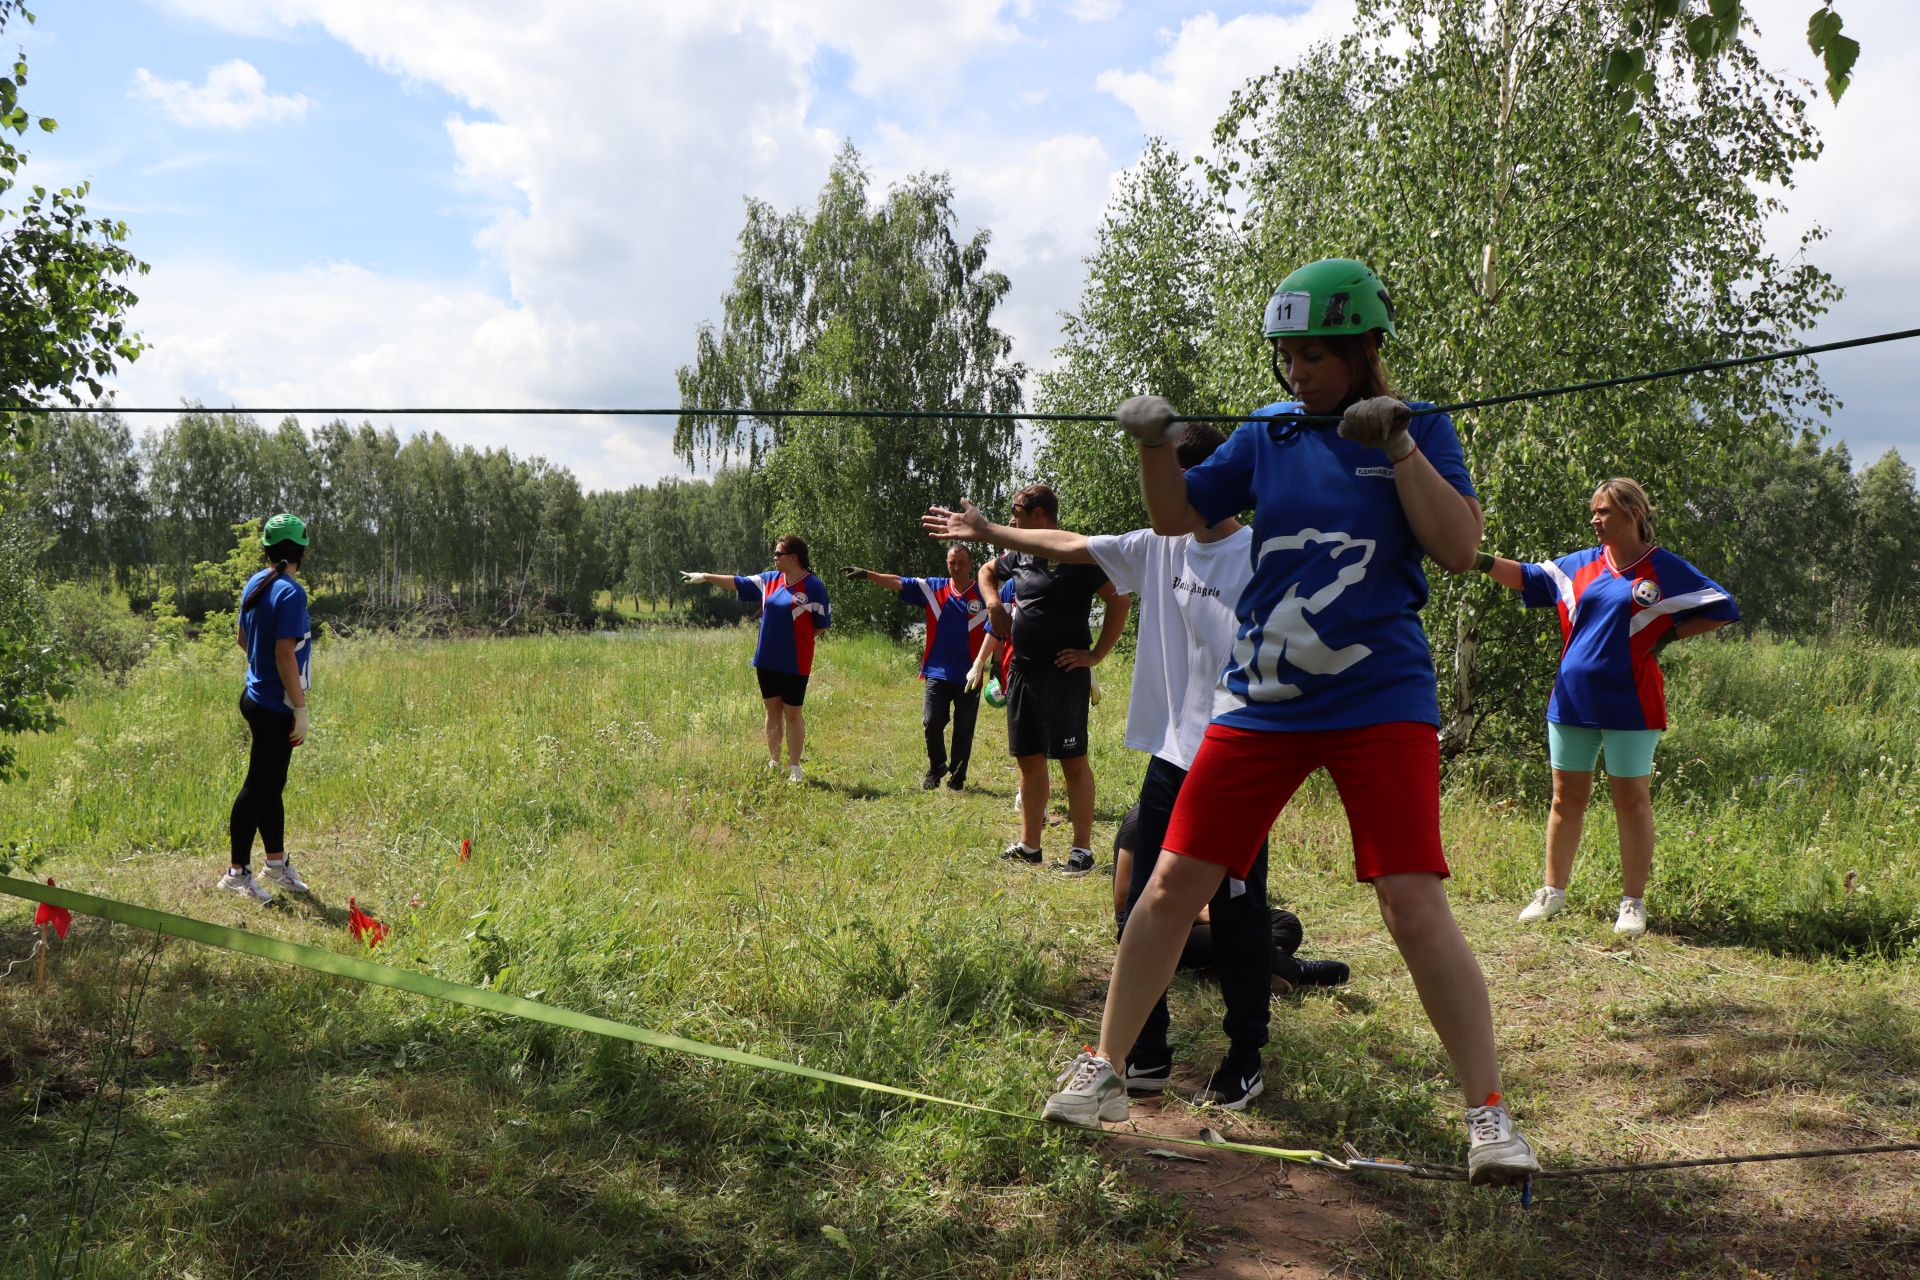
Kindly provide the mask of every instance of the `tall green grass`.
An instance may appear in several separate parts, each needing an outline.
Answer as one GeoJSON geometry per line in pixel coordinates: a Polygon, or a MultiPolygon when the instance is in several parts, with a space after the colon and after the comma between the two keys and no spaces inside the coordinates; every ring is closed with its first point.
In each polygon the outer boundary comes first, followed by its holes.
{"type": "MultiPolygon", "coordinates": [[[[61,883],[344,950],[346,897],[395,926],[382,960],[840,1072],[1027,1111],[1093,1026],[1111,931],[1106,885],[1009,870],[992,857],[1013,827],[1002,718],[983,713],[970,793],[922,792],[915,653],[866,637],[830,639],[809,693],[808,785],[766,775],[744,630],[431,643],[371,639],[322,647],[315,659],[315,737],[294,756],[288,844],[316,892],[262,912],[209,888],[225,861],[225,815],[245,760],[235,660],[194,651],[75,701],[62,731],[21,744],[27,780],[0,790],[0,831],[35,848],[61,883]]],[[[5,1274],[47,1274],[75,1186],[98,1189],[80,1275],[1148,1276],[1169,1274],[1198,1256],[1178,1208],[1138,1190],[1096,1144],[1005,1120],[921,1107],[566,1034],[165,944],[134,1036],[113,1159],[100,1144],[119,1094],[102,1072],[149,941],[84,920],[59,954],[46,997],[0,982],[0,1223],[5,1274]],[[104,1105],[85,1158],[77,1144],[97,1098],[104,1105]]],[[[1659,1085],[1621,1083],[1593,1045],[1633,1056],[1701,1024],[1729,1037],[1726,1053],[1668,1066],[1660,1106],[1724,1113],[1752,1133],[1751,1099],[1794,1088],[1884,1129],[1918,1101],[1913,968],[1920,889],[1920,658],[1909,652],[1704,643],[1669,651],[1674,725],[1659,763],[1652,965],[1607,948],[1618,866],[1604,798],[1591,816],[1571,917],[1542,932],[1510,924],[1539,875],[1545,757],[1456,767],[1443,808],[1456,905],[1490,972],[1515,1096],[1549,1151],[1608,1149],[1613,1116],[1659,1085]],[[1829,1051],[1815,1066],[1792,1041],[1743,1042],[1727,1008],[1808,1017],[1829,1051]],[[1705,1072],[1705,1100],[1678,1087],[1705,1072]]],[[[1264,1117],[1294,1141],[1458,1160],[1457,1105],[1443,1055],[1352,871],[1333,789],[1316,779],[1275,831],[1273,885],[1307,920],[1310,950],[1352,960],[1353,988],[1278,1009],[1264,1117]]],[[[1573,1218],[1504,1223],[1482,1202],[1423,1188],[1387,1197],[1395,1256],[1360,1266],[1365,1274],[1442,1274],[1522,1263],[1553,1274],[1615,1228],[1673,1233],[1698,1199],[1631,1196],[1617,1217],[1601,1192],[1565,1201],[1573,1218]]],[[[1137,787],[1142,761],[1120,747],[1125,701],[1111,697],[1092,717],[1101,842],[1137,787]]],[[[1175,1003],[1177,1044],[1204,1071],[1220,1008],[1209,988],[1182,980],[1175,1003]]],[[[27,955],[22,930],[0,929],[0,968],[27,955]]]]}

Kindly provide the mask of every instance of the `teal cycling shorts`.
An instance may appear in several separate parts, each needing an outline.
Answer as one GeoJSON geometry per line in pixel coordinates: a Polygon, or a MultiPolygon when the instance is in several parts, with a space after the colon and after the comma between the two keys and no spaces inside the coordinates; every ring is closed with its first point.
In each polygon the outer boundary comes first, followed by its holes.
{"type": "Polygon", "coordinates": [[[1663,730],[1603,730],[1548,722],[1550,761],[1555,771],[1592,773],[1604,749],[1607,773],[1615,778],[1650,776],[1655,749],[1663,730]]]}

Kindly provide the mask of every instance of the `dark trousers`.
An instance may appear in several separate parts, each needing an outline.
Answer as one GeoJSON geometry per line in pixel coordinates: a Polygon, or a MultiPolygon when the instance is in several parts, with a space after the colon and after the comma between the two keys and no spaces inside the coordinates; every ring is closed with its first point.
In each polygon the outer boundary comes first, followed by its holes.
{"type": "Polygon", "coordinates": [[[231,864],[248,868],[254,835],[258,833],[266,853],[275,854],[285,852],[283,793],[293,748],[289,741],[295,718],[289,713],[269,711],[242,694],[239,708],[251,731],[251,744],[247,774],[235,799],[230,816],[231,864]]]}
{"type": "Polygon", "coordinates": [[[969,692],[963,683],[930,678],[925,681],[923,716],[929,771],[936,774],[950,772],[954,779],[965,781],[981,698],[979,690],[969,692]],[[953,725],[952,748],[950,756],[946,748],[945,733],[950,713],[953,725]]]}
{"type": "MultiPolygon", "coordinates": [[[[1224,877],[1209,906],[1214,969],[1226,1008],[1223,1027],[1234,1050],[1256,1051],[1269,1041],[1274,933],[1266,896],[1268,849],[1264,841],[1239,895],[1231,894],[1232,881],[1224,877]]],[[[1158,757],[1151,757],[1141,787],[1127,908],[1130,914],[1151,878],[1186,771],[1158,757]]],[[[1165,1057],[1170,1016],[1164,992],[1150,1013],[1130,1056],[1156,1059],[1165,1057]]]]}

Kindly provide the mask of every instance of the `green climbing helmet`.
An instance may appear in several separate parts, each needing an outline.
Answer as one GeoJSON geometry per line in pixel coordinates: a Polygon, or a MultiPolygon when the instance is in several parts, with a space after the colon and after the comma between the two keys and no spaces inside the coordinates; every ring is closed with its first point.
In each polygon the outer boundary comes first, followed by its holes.
{"type": "Polygon", "coordinates": [[[1359,335],[1376,329],[1394,337],[1393,307],[1385,286],[1365,264],[1351,259],[1325,259],[1300,267],[1286,277],[1267,303],[1263,321],[1263,336],[1268,340],[1284,337],[1359,335]]]}
{"type": "Polygon", "coordinates": [[[280,542],[292,542],[303,547],[309,545],[305,523],[297,516],[289,513],[279,513],[265,521],[261,537],[261,546],[265,548],[280,542]]]}

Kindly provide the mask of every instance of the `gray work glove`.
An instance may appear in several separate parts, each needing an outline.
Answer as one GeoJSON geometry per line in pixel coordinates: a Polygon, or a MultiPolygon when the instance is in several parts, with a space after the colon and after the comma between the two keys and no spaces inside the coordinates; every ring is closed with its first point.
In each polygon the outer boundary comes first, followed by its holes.
{"type": "Polygon", "coordinates": [[[1175,409],[1165,397],[1154,395],[1138,395],[1125,400],[1116,411],[1116,421],[1141,447],[1157,447],[1166,443],[1173,432],[1175,409]]]}
{"type": "Polygon", "coordinates": [[[1356,402],[1344,412],[1338,431],[1341,436],[1357,444],[1383,450],[1392,462],[1399,462],[1414,450],[1415,444],[1409,432],[1412,411],[1407,405],[1391,397],[1376,397],[1356,402]]]}

